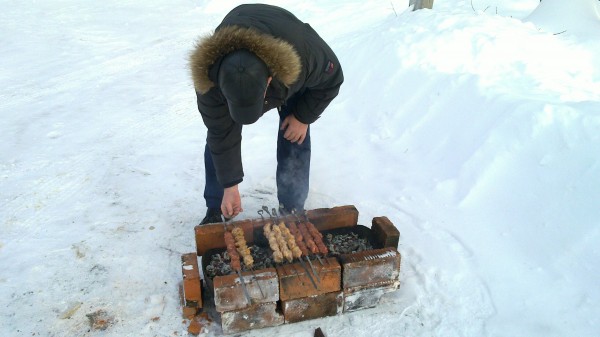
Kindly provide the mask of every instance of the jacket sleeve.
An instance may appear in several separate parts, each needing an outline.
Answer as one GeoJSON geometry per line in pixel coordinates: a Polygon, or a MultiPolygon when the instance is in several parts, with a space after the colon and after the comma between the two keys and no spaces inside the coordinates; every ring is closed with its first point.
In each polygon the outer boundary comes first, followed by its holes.
{"type": "Polygon", "coordinates": [[[341,85],[343,82],[343,75],[340,67],[338,74],[334,76],[323,74],[316,79],[321,79],[325,81],[320,83],[319,82],[313,83],[307,82],[306,87],[301,95],[296,101],[296,107],[291,109],[298,120],[306,124],[310,124],[316,121],[334,98],[338,95],[341,85]],[[326,77],[334,77],[330,79],[326,77]]]}
{"type": "Polygon", "coordinates": [[[235,122],[231,119],[225,99],[219,99],[218,89],[212,88],[208,93],[202,94],[196,92],[198,108],[204,123],[208,129],[207,134],[207,143],[215,166],[218,182],[225,188],[239,184],[243,179],[243,169],[241,157],[241,139],[242,125],[235,122]]]}
{"type": "Polygon", "coordinates": [[[306,26],[309,32],[307,35],[312,37],[308,42],[308,49],[304,53],[305,57],[303,61],[303,72],[305,75],[303,87],[299,92],[295,105],[290,108],[298,120],[306,124],[310,124],[316,121],[330,103],[338,94],[341,86],[344,80],[343,71],[336,56],[326,43],[314,32],[308,23],[306,26]]]}

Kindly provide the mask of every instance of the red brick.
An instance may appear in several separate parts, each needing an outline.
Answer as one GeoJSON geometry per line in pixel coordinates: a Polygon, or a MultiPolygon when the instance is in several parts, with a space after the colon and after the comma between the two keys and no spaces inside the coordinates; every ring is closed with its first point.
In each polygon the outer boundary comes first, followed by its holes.
{"type": "Polygon", "coordinates": [[[248,244],[250,244],[254,241],[253,238],[254,228],[257,224],[256,220],[243,220],[239,221],[235,221],[225,226],[223,223],[200,225],[195,227],[195,237],[197,252],[197,256],[202,256],[207,250],[218,248],[225,248],[226,246],[224,240],[224,232],[238,226],[244,230],[245,238],[248,244]]]}
{"type": "Polygon", "coordinates": [[[196,318],[192,318],[190,323],[188,327],[188,332],[189,334],[197,336],[198,335],[203,331],[206,323],[196,318]]]}
{"type": "Polygon", "coordinates": [[[340,259],[343,269],[343,274],[342,281],[344,289],[385,282],[392,282],[397,281],[399,277],[401,256],[399,252],[394,248],[385,248],[381,249],[371,250],[357,253],[341,255],[340,259]]]}
{"type": "Polygon", "coordinates": [[[198,265],[198,261],[196,253],[188,253],[181,256],[182,261],[183,289],[183,301],[184,311],[184,316],[190,316],[195,308],[197,312],[203,306],[202,299],[202,289],[198,265]]]}
{"type": "Polygon", "coordinates": [[[242,309],[254,304],[273,302],[279,301],[279,283],[277,273],[274,268],[265,269],[252,272],[241,272],[246,286],[246,288],[253,303],[249,303],[237,274],[215,277],[213,281],[214,291],[214,299],[216,310],[220,312],[242,309]]]}
{"type": "Polygon", "coordinates": [[[309,219],[320,231],[338,228],[356,226],[358,223],[358,211],[355,206],[351,205],[342,206],[331,208],[316,209],[307,211],[307,215],[309,219]]]}
{"type": "Polygon", "coordinates": [[[383,282],[379,284],[373,284],[363,287],[356,287],[343,290],[344,310],[342,311],[347,312],[374,307],[378,304],[382,296],[387,293],[398,289],[399,285],[399,281],[392,281],[388,282],[383,282]]]}
{"type": "Polygon", "coordinates": [[[383,216],[384,217],[376,217],[372,219],[372,226],[371,228],[376,239],[380,244],[380,248],[392,247],[397,249],[399,241],[400,233],[396,227],[393,224],[387,217],[383,216]]]}
{"type": "Polygon", "coordinates": [[[311,261],[321,281],[313,274],[308,262],[305,259],[303,262],[318,287],[315,288],[305,270],[299,262],[278,266],[277,271],[279,278],[280,299],[283,301],[291,299],[296,299],[338,291],[341,289],[341,267],[338,261],[334,258],[323,259],[323,266],[316,260],[311,261]]]}
{"type": "Polygon", "coordinates": [[[282,307],[283,313],[286,323],[291,323],[318,318],[337,315],[342,313],[344,301],[342,291],[328,293],[284,301],[282,301],[282,307]]]}
{"type": "Polygon", "coordinates": [[[232,311],[228,311],[221,313],[221,321],[223,333],[230,334],[237,333],[253,329],[277,326],[284,323],[284,317],[277,309],[277,302],[272,302],[270,303],[263,303],[254,305],[244,309],[232,311]]]}
{"type": "Polygon", "coordinates": [[[180,298],[180,305],[182,308],[183,313],[183,317],[189,320],[193,318],[198,312],[198,308],[194,307],[186,307],[185,304],[184,294],[183,287],[183,281],[179,283],[178,287],[180,298]]]}
{"type": "Polygon", "coordinates": [[[183,306],[183,317],[190,320],[194,318],[198,313],[198,308],[193,307],[189,307],[183,306]]]}
{"type": "MultiPolygon", "coordinates": [[[[356,226],[358,222],[358,211],[355,206],[351,205],[341,206],[330,208],[325,208],[310,210],[307,211],[307,215],[311,223],[313,223],[318,230],[321,231],[340,228],[356,226]]],[[[292,216],[288,216],[286,219],[294,219],[296,218],[292,216]]],[[[301,219],[305,219],[302,215],[301,219]]]]}

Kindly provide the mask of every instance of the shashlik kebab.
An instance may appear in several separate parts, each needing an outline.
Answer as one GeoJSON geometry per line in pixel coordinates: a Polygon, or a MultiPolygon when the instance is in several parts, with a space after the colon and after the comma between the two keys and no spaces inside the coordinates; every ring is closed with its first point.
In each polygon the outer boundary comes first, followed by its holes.
{"type": "Polygon", "coordinates": [[[310,234],[312,235],[320,253],[324,255],[328,255],[328,250],[326,246],[324,245],[323,240],[323,235],[316,228],[311,222],[306,222],[306,226],[310,234]]]}
{"type": "MultiPolygon", "coordinates": [[[[328,254],[328,250],[323,241],[323,236],[311,222],[302,222],[297,225],[293,222],[289,223],[289,229],[284,222],[280,221],[278,225],[273,224],[269,222],[264,226],[263,231],[266,238],[273,253],[273,260],[277,263],[282,263],[284,259],[291,263],[294,258],[301,258],[303,255],[308,256],[312,254],[328,254]]],[[[244,238],[244,232],[239,226],[230,231],[226,231],[224,235],[226,246],[231,259],[231,265],[234,270],[241,269],[241,264],[240,257],[244,264],[248,269],[252,268],[254,262],[253,258],[244,238]]]]}
{"type": "Polygon", "coordinates": [[[292,234],[288,228],[282,220],[278,225],[284,238],[290,249],[294,258],[301,258],[301,257],[303,253],[296,241],[295,237],[292,234]]]}
{"type": "Polygon", "coordinates": [[[224,234],[224,239],[231,262],[230,263],[233,270],[241,270],[240,256],[236,248],[235,241],[234,237],[232,233],[228,231],[227,230],[224,234]]]}
{"type": "Polygon", "coordinates": [[[253,267],[254,260],[248,247],[247,246],[246,241],[244,237],[244,231],[239,227],[235,227],[232,231],[233,236],[235,240],[235,244],[238,253],[242,256],[245,266],[249,269],[253,267]]]}
{"type": "Polygon", "coordinates": [[[319,254],[319,253],[324,255],[328,254],[328,250],[325,246],[322,240],[322,235],[316,229],[312,224],[308,225],[305,223],[301,223],[297,226],[307,246],[313,254],[319,254]]]}
{"type": "Polygon", "coordinates": [[[273,258],[274,262],[279,263],[283,262],[283,255],[281,251],[280,250],[275,234],[271,229],[271,223],[268,223],[264,225],[263,229],[264,235],[267,239],[270,247],[273,252],[273,258]]]}
{"type": "Polygon", "coordinates": [[[303,237],[299,230],[297,226],[293,221],[289,225],[289,229],[291,233],[294,237],[297,245],[301,251],[302,255],[308,256],[309,254],[308,248],[304,242],[303,237]]]}
{"type": "MultiPolygon", "coordinates": [[[[249,303],[252,303],[252,299],[247,288],[243,277],[241,273],[241,269],[240,254],[248,270],[252,268],[254,262],[249,249],[246,244],[246,241],[244,237],[244,233],[242,229],[237,227],[230,231],[225,231],[224,235],[224,239],[231,262],[232,269],[236,271],[240,279],[243,291],[249,303]]],[[[264,297],[262,289],[257,281],[260,290],[264,297]]]]}

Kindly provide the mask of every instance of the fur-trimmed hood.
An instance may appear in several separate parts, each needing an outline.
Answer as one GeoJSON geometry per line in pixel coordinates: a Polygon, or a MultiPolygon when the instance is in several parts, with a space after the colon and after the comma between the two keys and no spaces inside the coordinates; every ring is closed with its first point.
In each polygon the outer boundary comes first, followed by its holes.
{"type": "Polygon", "coordinates": [[[237,49],[246,49],[252,52],[265,62],[272,76],[277,79],[287,87],[291,86],[298,78],[302,68],[301,60],[298,53],[290,43],[266,34],[261,33],[254,29],[237,26],[225,26],[213,34],[200,39],[190,56],[190,67],[195,88],[199,93],[204,94],[210,90],[215,84],[209,77],[210,68],[221,57],[237,49]]]}

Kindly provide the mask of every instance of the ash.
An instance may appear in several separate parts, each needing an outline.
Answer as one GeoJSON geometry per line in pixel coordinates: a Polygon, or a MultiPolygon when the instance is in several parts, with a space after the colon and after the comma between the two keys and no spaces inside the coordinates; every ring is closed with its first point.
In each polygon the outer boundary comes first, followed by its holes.
{"type": "Polygon", "coordinates": [[[347,254],[359,252],[367,250],[372,250],[373,248],[366,238],[361,238],[358,234],[354,233],[349,233],[347,234],[340,234],[336,235],[330,234],[326,234],[324,242],[329,250],[330,254],[335,256],[343,254],[347,254]]]}
{"type": "MultiPolygon", "coordinates": [[[[222,276],[235,273],[235,272],[230,265],[231,260],[227,251],[223,251],[222,253],[214,254],[212,255],[209,263],[206,267],[206,272],[209,278],[213,278],[216,276],[222,276]]],[[[269,249],[255,245],[251,245],[249,249],[254,261],[252,270],[258,270],[273,267],[274,263],[272,260],[271,254],[269,249]]],[[[251,270],[244,265],[242,267],[242,271],[246,271],[251,270]]]]}

